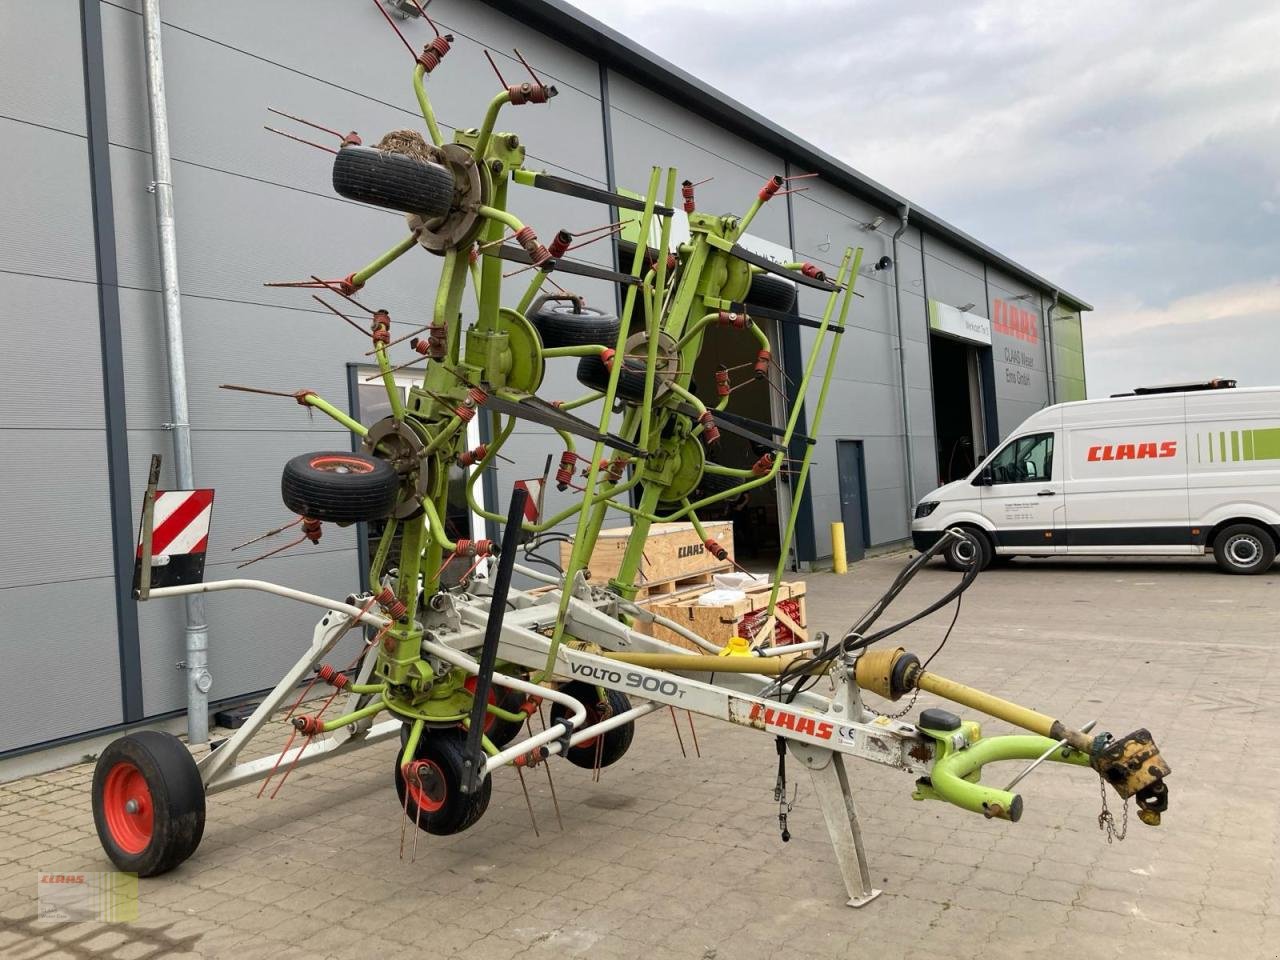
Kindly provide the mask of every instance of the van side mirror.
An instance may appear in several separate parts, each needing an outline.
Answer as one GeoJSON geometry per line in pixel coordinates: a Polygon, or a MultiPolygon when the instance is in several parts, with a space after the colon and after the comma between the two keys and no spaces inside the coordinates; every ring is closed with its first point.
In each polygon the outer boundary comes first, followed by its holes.
{"type": "Polygon", "coordinates": [[[972,482],[976,486],[991,486],[994,482],[993,474],[990,466],[984,466],[972,482]]]}

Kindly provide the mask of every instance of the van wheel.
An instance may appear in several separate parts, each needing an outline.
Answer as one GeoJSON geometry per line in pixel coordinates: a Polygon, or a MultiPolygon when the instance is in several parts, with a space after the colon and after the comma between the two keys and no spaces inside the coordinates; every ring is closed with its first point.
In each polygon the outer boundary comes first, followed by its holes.
{"type": "Polygon", "coordinates": [[[942,554],[946,567],[957,572],[965,572],[976,562],[980,571],[990,565],[992,553],[984,534],[972,528],[964,527],[950,528],[960,536],[949,541],[942,554]]]}
{"type": "Polygon", "coordinates": [[[1243,575],[1264,573],[1272,564],[1276,555],[1276,546],[1270,534],[1261,528],[1251,524],[1234,524],[1222,530],[1214,540],[1213,549],[1216,562],[1224,572],[1243,575]]]}

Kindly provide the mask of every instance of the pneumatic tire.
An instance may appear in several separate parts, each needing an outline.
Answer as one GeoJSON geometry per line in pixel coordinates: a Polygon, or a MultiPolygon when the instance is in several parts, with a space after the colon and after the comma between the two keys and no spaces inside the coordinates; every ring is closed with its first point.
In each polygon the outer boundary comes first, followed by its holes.
{"type": "Polygon", "coordinates": [[[492,776],[485,776],[476,792],[469,794],[462,793],[465,734],[457,730],[433,730],[425,732],[419,744],[415,760],[421,762],[416,783],[409,784],[400,765],[400,754],[396,754],[394,776],[397,794],[406,816],[424,832],[435,835],[450,835],[464,831],[476,823],[487,809],[491,798],[492,776]]]}
{"type": "Polygon", "coordinates": [[[744,301],[748,307],[752,305],[787,312],[793,311],[797,298],[797,289],[792,283],[767,273],[759,273],[752,276],[750,287],[744,301]]]}
{"type": "MultiPolygon", "coordinates": [[[[643,399],[645,386],[646,364],[638,359],[628,357],[623,359],[623,367],[620,373],[616,397],[626,402],[637,403],[643,399]]],[[[590,355],[581,358],[577,368],[577,378],[580,384],[594,390],[603,392],[607,389],[610,371],[598,355],[590,355]]],[[[655,394],[659,382],[655,379],[655,394]]]]}
{"type": "Polygon", "coordinates": [[[400,483],[399,476],[387,462],[360,454],[340,451],[327,451],[300,455],[287,462],[282,473],[281,488],[283,502],[292,512],[308,518],[343,524],[376,520],[386,518],[397,503],[400,483]]]}
{"type": "MultiPolygon", "coordinates": [[[[567,760],[580,768],[592,769],[607,767],[621,759],[631,746],[634,736],[634,721],[630,721],[571,747],[565,754],[567,760]]],[[[582,703],[586,710],[584,728],[631,709],[630,699],[619,691],[604,689],[605,700],[601,701],[600,691],[593,685],[575,680],[560,688],[562,692],[582,703]]],[[[568,708],[553,702],[550,713],[552,725],[569,715],[568,708]]]]}
{"type": "Polygon", "coordinates": [[[205,792],[196,763],[182,742],[172,735],[146,729],[112,741],[97,759],[91,793],[94,824],[105,852],[117,869],[147,878],[171,871],[193,854],[201,840],[205,823],[205,792]]]}
{"type": "Polygon", "coordinates": [[[361,146],[346,146],[339,150],[332,168],[332,184],[335,191],[344,198],[431,219],[447,214],[452,206],[455,189],[453,174],[443,166],[398,153],[361,146]]]}
{"type": "Polygon", "coordinates": [[[1242,523],[1225,527],[1215,538],[1213,544],[1214,557],[1220,569],[1227,573],[1239,575],[1254,575],[1263,573],[1270,568],[1276,556],[1276,545],[1270,533],[1257,525],[1242,523]]]}
{"type": "Polygon", "coordinates": [[[543,346],[548,348],[569,346],[598,345],[612,347],[616,344],[620,323],[619,319],[611,314],[575,303],[559,302],[548,302],[529,316],[529,320],[539,333],[543,346]]]}
{"type": "Polygon", "coordinates": [[[952,538],[942,552],[943,561],[949,569],[958,572],[965,572],[976,563],[981,571],[990,565],[992,552],[985,535],[976,529],[969,527],[952,528],[962,536],[958,539],[952,538]]]}

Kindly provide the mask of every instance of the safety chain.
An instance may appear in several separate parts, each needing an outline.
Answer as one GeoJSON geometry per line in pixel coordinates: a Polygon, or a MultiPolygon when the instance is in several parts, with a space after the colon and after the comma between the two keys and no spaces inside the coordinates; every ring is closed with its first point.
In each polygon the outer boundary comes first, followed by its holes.
{"type": "Polygon", "coordinates": [[[1105,782],[1100,774],[1099,778],[1101,801],[1101,810],[1097,818],[1100,831],[1105,829],[1107,842],[1111,844],[1115,841],[1123,842],[1127,834],[1129,811],[1129,798],[1125,798],[1123,807],[1122,820],[1120,830],[1116,830],[1113,814],[1109,811],[1105,782]]]}
{"type": "Polygon", "coordinates": [[[892,713],[881,714],[888,719],[899,719],[911,712],[914,708],[921,689],[917,686],[913,690],[911,696],[905,706],[901,710],[892,713]]]}

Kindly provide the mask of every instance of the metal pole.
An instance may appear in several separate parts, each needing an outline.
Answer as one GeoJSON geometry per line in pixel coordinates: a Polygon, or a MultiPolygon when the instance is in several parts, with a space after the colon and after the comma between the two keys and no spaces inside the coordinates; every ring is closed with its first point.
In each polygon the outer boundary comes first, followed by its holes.
{"type": "Polygon", "coordinates": [[[1060,294],[1058,290],[1054,290],[1052,300],[1044,314],[1044,345],[1046,361],[1047,391],[1048,402],[1051,406],[1057,402],[1056,368],[1053,355],[1053,313],[1059,304],[1060,294]]]}
{"type": "Polygon", "coordinates": [[[907,511],[908,522],[913,515],[916,501],[914,483],[914,461],[910,423],[909,394],[907,385],[902,312],[902,298],[898,249],[898,242],[907,229],[911,205],[905,204],[898,209],[900,225],[892,236],[892,252],[895,295],[895,311],[897,344],[903,423],[906,478],[907,511]]]}
{"type": "MultiPolygon", "coordinates": [[[[177,259],[174,211],[164,77],[159,0],[144,0],[142,8],[152,154],[153,190],[156,202],[156,218],[161,264],[164,326],[172,423],[166,425],[173,433],[176,484],[179,489],[194,489],[177,259]]],[[[208,694],[213,682],[207,667],[208,634],[202,594],[186,596],[185,667],[187,677],[188,743],[203,744],[208,742],[208,694]]]]}

